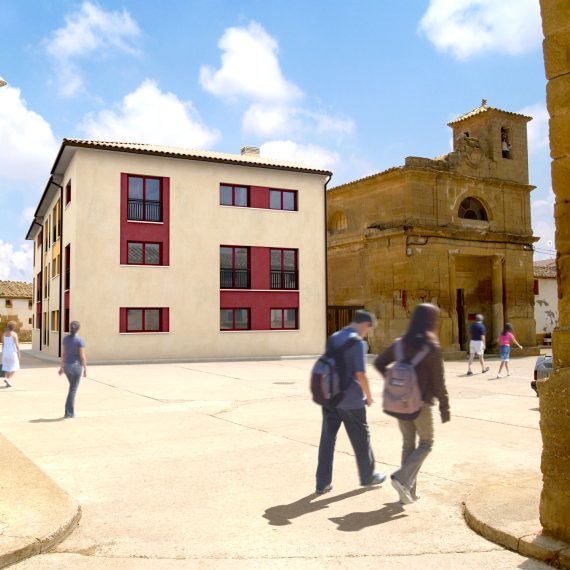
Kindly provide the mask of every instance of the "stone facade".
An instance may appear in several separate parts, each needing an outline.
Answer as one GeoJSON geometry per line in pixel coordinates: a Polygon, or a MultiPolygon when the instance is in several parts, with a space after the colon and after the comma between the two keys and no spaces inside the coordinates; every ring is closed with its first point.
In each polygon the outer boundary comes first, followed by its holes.
{"type": "Polygon", "coordinates": [[[570,3],[566,0],[541,0],[542,23],[545,39],[543,45],[547,83],[547,105],[550,116],[550,143],[552,162],[552,185],[556,198],[555,210],[559,323],[553,335],[553,350],[555,370],[548,380],[539,382],[541,429],[543,441],[543,450],[541,467],[543,475],[543,487],[540,504],[540,519],[545,532],[559,539],[570,542],[570,438],[570,182],[570,63],[570,3]]]}
{"type": "Polygon", "coordinates": [[[532,243],[537,240],[531,235],[530,192],[535,187],[528,185],[527,123],[531,118],[489,107],[484,100],[481,106],[448,124],[453,129],[454,151],[435,159],[407,157],[404,165],[332,189],[327,193],[329,306],[364,306],[378,315],[379,323],[370,339],[372,352],[378,352],[406,330],[413,307],[422,302],[432,302],[441,308],[440,337],[445,351],[464,350],[467,346],[469,325],[477,313],[483,313],[488,329],[488,344],[494,343],[506,320],[512,323],[519,342],[528,347],[535,346],[532,243]]]}
{"type": "Polygon", "coordinates": [[[30,342],[32,333],[32,284],[23,282],[11,281],[0,281],[0,336],[4,334],[7,323],[11,321],[15,323],[15,332],[18,334],[20,342],[30,342]]]}

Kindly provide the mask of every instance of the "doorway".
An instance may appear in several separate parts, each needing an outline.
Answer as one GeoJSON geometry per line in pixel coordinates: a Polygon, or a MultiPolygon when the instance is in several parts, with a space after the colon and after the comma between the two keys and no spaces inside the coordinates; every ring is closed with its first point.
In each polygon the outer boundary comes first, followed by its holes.
{"type": "Polygon", "coordinates": [[[457,289],[456,294],[456,307],[457,311],[458,333],[458,338],[459,346],[460,350],[465,350],[464,346],[465,342],[465,314],[464,289],[457,289]]]}

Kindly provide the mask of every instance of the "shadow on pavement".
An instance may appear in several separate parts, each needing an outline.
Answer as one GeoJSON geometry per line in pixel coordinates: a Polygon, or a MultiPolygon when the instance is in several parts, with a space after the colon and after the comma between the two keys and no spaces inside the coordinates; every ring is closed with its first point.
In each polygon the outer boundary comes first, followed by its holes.
{"type": "Polygon", "coordinates": [[[298,517],[327,508],[330,504],[344,500],[364,493],[375,489],[375,487],[359,488],[336,496],[330,496],[315,502],[312,501],[322,496],[313,493],[290,504],[280,505],[268,508],[263,515],[271,525],[280,526],[291,524],[291,520],[298,517]]]}
{"type": "Polygon", "coordinates": [[[45,418],[41,418],[30,420],[29,419],[29,423],[48,423],[64,421],[65,420],[64,416],[59,418],[55,418],[51,419],[45,418]]]}
{"type": "Polygon", "coordinates": [[[359,512],[351,513],[342,517],[328,519],[338,525],[337,530],[349,532],[359,531],[367,527],[382,524],[409,516],[404,513],[404,507],[399,502],[385,503],[381,509],[369,512],[359,512]]]}

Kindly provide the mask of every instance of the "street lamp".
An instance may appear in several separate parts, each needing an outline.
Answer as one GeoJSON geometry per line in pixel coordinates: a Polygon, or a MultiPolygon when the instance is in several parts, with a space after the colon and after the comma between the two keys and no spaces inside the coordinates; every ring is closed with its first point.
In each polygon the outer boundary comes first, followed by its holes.
{"type": "Polygon", "coordinates": [[[2,87],[6,85],[7,84],[6,80],[4,80],[0,75],[0,87],[2,87]]]}

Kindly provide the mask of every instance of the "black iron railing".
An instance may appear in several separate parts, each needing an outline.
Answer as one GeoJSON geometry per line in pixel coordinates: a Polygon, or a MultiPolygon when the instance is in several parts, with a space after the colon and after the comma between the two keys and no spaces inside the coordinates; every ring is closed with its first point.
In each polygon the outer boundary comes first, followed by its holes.
{"type": "Polygon", "coordinates": [[[127,220],[161,222],[162,220],[162,206],[160,201],[154,201],[135,199],[128,199],[128,209],[127,220]]]}
{"type": "Polygon", "coordinates": [[[271,289],[298,289],[298,276],[296,271],[271,271],[271,280],[270,278],[271,285],[271,289]]]}
{"type": "Polygon", "coordinates": [[[220,269],[220,288],[235,288],[246,289],[250,288],[250,270],[242,269],[220,269]]]}

